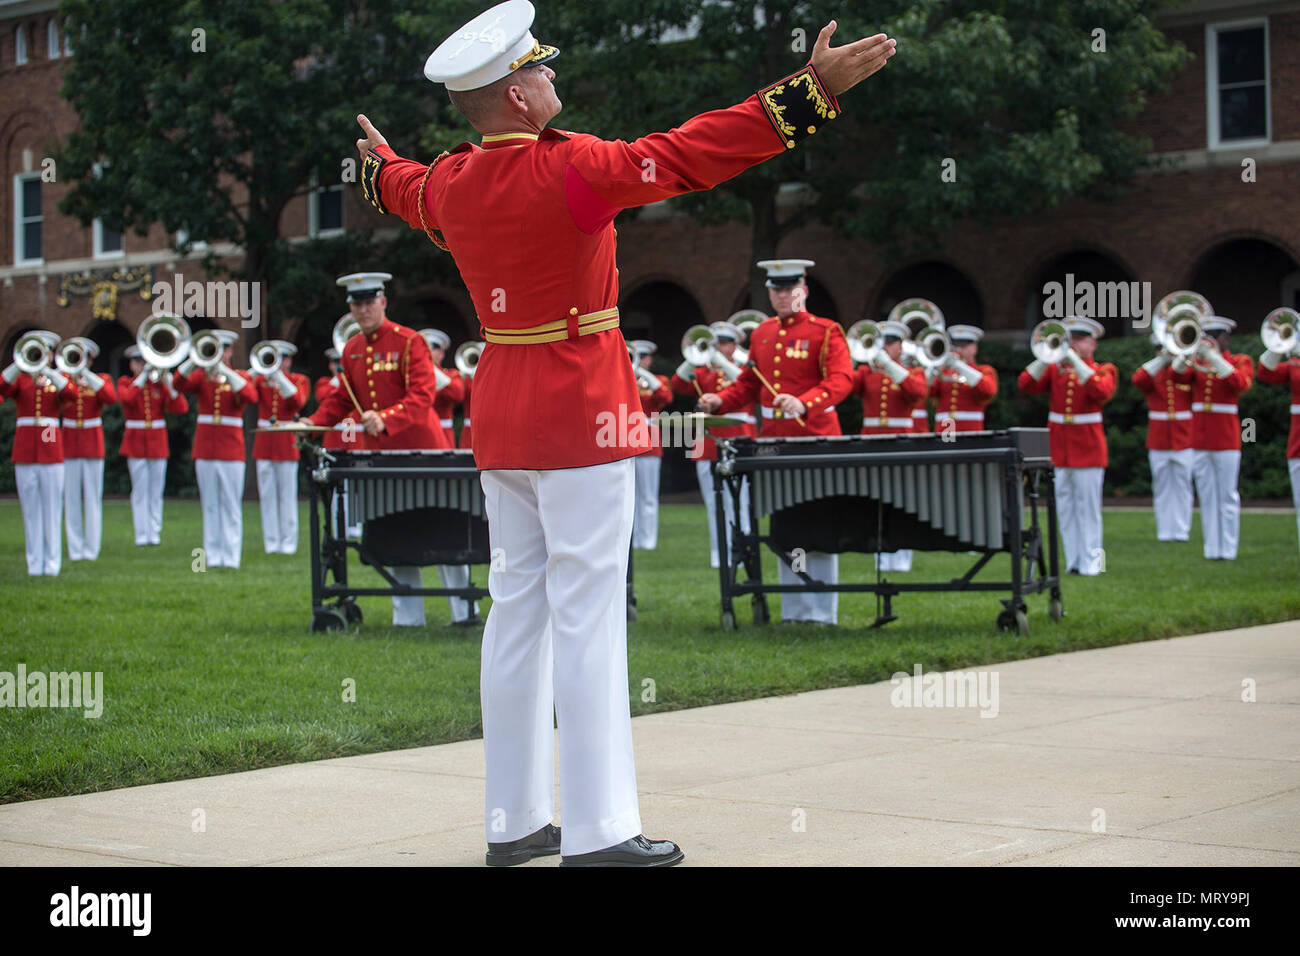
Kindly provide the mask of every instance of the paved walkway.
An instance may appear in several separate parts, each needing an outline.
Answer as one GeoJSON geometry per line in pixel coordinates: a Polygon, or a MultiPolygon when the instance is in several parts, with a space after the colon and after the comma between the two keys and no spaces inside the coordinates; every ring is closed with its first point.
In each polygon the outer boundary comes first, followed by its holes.
{"type": "MultiPolygon", "coordinates": [[[[1300,622],[1287,623],[993,665],[984,671],[997,674],[997,717],[984,718],[976,708],[897,707],[890,701],[902,691],[888,682],[639,717],[634,722],[642,812],[650,837],[669,837],[683,844],[689,865],[753,864],[1298,865],[1300,852],[1300,622]],[[1243,682],[1253,682],[1255,702],[1243,702],[1243,682]]],[[[471,741],[0,807],[0,865],[257,865],[482,865],[482,744],[471,741]],[[195,811],[202,809],[204,829],[195,833],[195,811]]],[[[556,865],[553,857],[529,865],[556,865]]]]}

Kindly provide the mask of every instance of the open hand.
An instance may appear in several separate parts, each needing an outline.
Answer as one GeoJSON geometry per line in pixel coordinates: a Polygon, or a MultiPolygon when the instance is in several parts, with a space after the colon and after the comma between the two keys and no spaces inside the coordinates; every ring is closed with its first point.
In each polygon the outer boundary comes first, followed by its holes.
{"type": "Polygon", "coordinates": [[[358,114],[357,120],[366,136],[356,141],[357,149],[363,158],[370,149],[382,145],[387,145],[388,141],[371,123],[364,114],[358,114]]]}
{"type": "Polygon", "coordinates": [[[829,42],[837,27],[836,20],[831,20],[820,32],[815,44],[811,60],[814,68],[830,94],[837,97],[881,69],[896,50],[896,40],[879,33],[836,48],[831,48],[829,42]]]}

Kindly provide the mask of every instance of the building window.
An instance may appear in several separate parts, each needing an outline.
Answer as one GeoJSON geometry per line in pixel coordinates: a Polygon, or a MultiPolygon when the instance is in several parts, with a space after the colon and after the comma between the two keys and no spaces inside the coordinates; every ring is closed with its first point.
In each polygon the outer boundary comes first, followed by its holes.
{"type": "Polygon", "coordinates": [[[1210,148],[1250,146],[1270,142],[1268,28],[1267,19],[1206,25],[1208,131],[1210,148]]]}
{"type": "Polygon", "coordinates": [[[191,240],[189,230],[181,229],[176,232],[176,246],[181,251],[200,252],[208,251],[209,245],[206,241],[200,240],[191,240]]]}
{"type": "Polygon", "coordinates": [[[309,195],[309,234],[315,238],[326,237],[344,232],[343,204],[343,185],[315,188],[309,195]]]}
{"type": "Polygon", "coordinates": [[[15,215],[14,249],[16,266],[40,264],[43,260],[42,249],[42,234],[43,220],[41,186],[41,174],[37,172],[16,175],[14,179],[15,215]]]}
{"type": "MultiPolygon", "coordinates": [[[[124,255],[123,233],[121,229],[106,225],[102,219],[96,218],[93,222],[93,258],[114,258],[124,255]]],[[[102,175],[102,164],[96,163],[94,167],[94,174],[97,179],[102,175]]]]}
{"type": "Polygon", "coordinates": [[[14,37],[15,39],[15,61],[16,65],[25,65],[28,61],[26,31],[26,26],[21,24],[15,27],[14,37]]]}
{"type": "MultiPolygon", "coordinates": [[[[65,19],[63,26],[63,56],[71,56],[73,52],[70,40],[71,32],[71,20],[65,19]]],[[[84,23],[81,29],[82,37],[84,38],[86,30],[84,23]]]]}
{"type": "Polygon", "coordinates": [[[57,21],[51,18],[47,24],[47,57],[52,60],[59,58],[61,54],[60,47],[60,39],[57,21]]]}

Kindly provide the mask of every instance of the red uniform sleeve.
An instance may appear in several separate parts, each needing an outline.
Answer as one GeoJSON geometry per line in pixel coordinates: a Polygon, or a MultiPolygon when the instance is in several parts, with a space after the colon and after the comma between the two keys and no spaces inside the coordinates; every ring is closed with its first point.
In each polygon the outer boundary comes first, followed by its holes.
{"type": "Polygon", "coordinates": [[[0,399],[7,397],[16,396],[18,390],[17,385],[18,379],[12,384],[0,377],[0,399]]]}
{"type": "Polygon", "coordinates": [[[1250,388],[1254,377],[1254,364],[1249,355],[1235,355],[1232,360],[1235,367],[1232,373],[1222,380],[1231,391],[1239,395],[1250,388]]]}
{"type": "MultiPolygon", "coordinates": [[[[821,363],[822,381],[798,397],[807,408],[825,407],[843,400],[852,390],[854,383],[853,367],[844,333],[837,323],[828,328],[823,344],[821,363]]],[[[926,386],[923,377],[920,382],[921,394],[925,392],[926,386]]]]}
{"type": "Polygon", "coordinates": [[[187,376],[182,376],[179,371],[174,374],[173,383],[176,390],[183,393],[197,394],[206,375],[204,369],[195,369],[187,376]]]}
{"type": "Polygon", "coordinates": [[[670,387],[673,392],[680,395],[688,395],[697,396],[696,384],[693,379],[689,381],[680,377],[678,374],[674,373],[670,380],[670,387]]]}
{"type": "Polygon", "coordinates": [[[1084,392],[1100,404],[1104,404],[1110,401],[1116,393],[1118,381],[1118,372],[1116,367],[1109,363],[1102,363],[1097,366],[1094,373],[1083,386],[1084,392]]]}
{"type": "Polygon", "coordinates": [[[124,404],[135,399],[138,395],[140,390],[134,385],[131,377],[127,375],[123,375],[118,380],[116,388],[117,400],[124,404]]]}
{"type": "Polygon", "coordinates": [[[1144,394],[1149,394],[1155,389],[1154,381],[1151,375],[1146,371],[1145,367],[1139,366],[1131,378],[1131,384],[1144,394]]]}
{"type": "Polygon", "coordinates": [[[1280,385],[1289,385],[1294,370],[1300,367],[1288,362],[1280,362],[1275,368],[1271,369],[1261,363],[1258,370],[1257,380],[1262,383],[1280,385]]]}
{"type": "Polygon", "coordinates": [[[982,404],[989,404],[997,395],[999,382],[996,371],[991,365],[981,365],[977,367],[984,373],[974,389],[982,404]]]}
{"type": "Polygon", "coordinates": [[[257,405],[260,399],[256,384],[251,376],[236,372],[235,375],[241,375],[244,386],[235,392],[237,399],[244,404],[250,404],[257,405]]]}
{"type": "Polygon", "coordinates": [[[463,381],[457,370],[447,370],[443,370],[451,380],[447,386],[437,392],[437,396],[455,403],[463,402],[465,393],[463,381]]]}
{"type": "MultiPolygon", "coordinates": [[[[308,419],[313,423],[319,425],[332,426],[349,417],[358,422],[360,417],[345,385],[340,384],[337,388],[330,386],[322,399],[319,386],[317,392],[319,407],[308,419]]],[[[340,376],[346,373],[340,371],[340,376]]]]}
{"type": "Polygon", "coordinates": [[[901,392],[915,403],[924,400],[928,393],[928,387],[925,381],[923,370],[916,368],[911,370],[906,378],[899,385],[901,392]]]}
{"type": "Polygon", "coordinates": [[[164,410],[167,413],[182,415],[187,413],[191,407],[189,401],[184,394],[178,391],[174,396],[167,392],[164,410]]]}
{"type": "Polygon", "coordinates": [[[406,349],[403,359],[403,365],[406,371],[406,392],[402,399],[379,412],[388,434],[396,434],[415,424],[427,424],[430,418],[436,390],[431,354],[423,338],[417,334],[407,339],[406,349]]]}
{"type": "Polygon", "coordinates": [[[1017,382],[1019,389],[1026,394],[1034,395],[1046,393],[1050,390],[1055,372],[1055,366],[1049,366],[1040,379],[1035,380],[1026,369],[1019,374],[1017,382]]]}
{"type": "Polygon", "coordinates": [[[750,406],[757,402],[763,386],[757,377],[752,367],[747,365],[742,371],[738,379],[720,392],[716,393],[721,398],[722,403],[719,409],[719,415],[725,413],[750,406]]]}
{"type": "Polygon", "coordinates": [[[110,378],[105,375],[102,379],[102,385],[96,394],[96,397],[101,404],[105,406],[115,404],[119,401],[117,392],[110,378]]]}

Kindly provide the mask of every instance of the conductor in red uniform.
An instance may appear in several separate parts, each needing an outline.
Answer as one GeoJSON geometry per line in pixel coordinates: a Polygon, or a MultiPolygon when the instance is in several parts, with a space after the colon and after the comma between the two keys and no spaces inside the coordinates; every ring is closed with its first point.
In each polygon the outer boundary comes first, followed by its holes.
{"type": "MultiPolygon", "coordinates": [[[[832,320],[812,315],[806,308],[807,295],[806,270],[816,264],[809,259],[763,260],[756,264],[766,271],[770,302],[775,313],[752,331],[747,363],[736,382],[719,394],[705,394],[698,403],[705,413],[725,413],[759,404],[762,417],[760,437],[797,437],[841,434],[834,406],[848,394],[852,386],[852,365],[843,329],[832,320]]],[[[785,593],[782,597],[782,620],[837,624],[838,593],[834,592],[785,593]]],[[[804,572],[814,580],[832,585],[838,581],[838,555],[806,550],[804,572]]],[[[790,565],[778,561],[779,583],[794,585],[803,583],[790,565]]]]}
{"type": "Polygon", "coordinates": [[[394,212],[452,254],[476,307],[487,344],[475,375],[473,451],[482,476],[493,547],[503,556],[490,575],[492,605],[483,639],[482,695],[486,765],[485,818],[491,864],[509,865],[561,849],[553,824],[553,712],[558,720],[564,813],[562,863],[569,865],[668,865],[681,860],[681,850],[669,841],[647,841],[641,834],[631,742],[626,659],[626,568],[633,511],[633,459],[650,445],[619,324],[614,218],[623,209],[714,186],[763,160],[779,155],[838,114],[837,95],[880,68],[894,47],[883,35],[830,51],[828,26],[816,44],[811,64],[732,108],[701,114],[671,131],[624,142],[546,128],[560,107],[548,61],[558,53],[532,37],[533,7],[527,0],[510,0],[483,13],[444,42],[428,59],[424,75],[447,86],[453,102],[483,136],[480,144],[463,143],[428,166],[400,159],[364,116],[362,188],[381,210],[394,212]]]}

